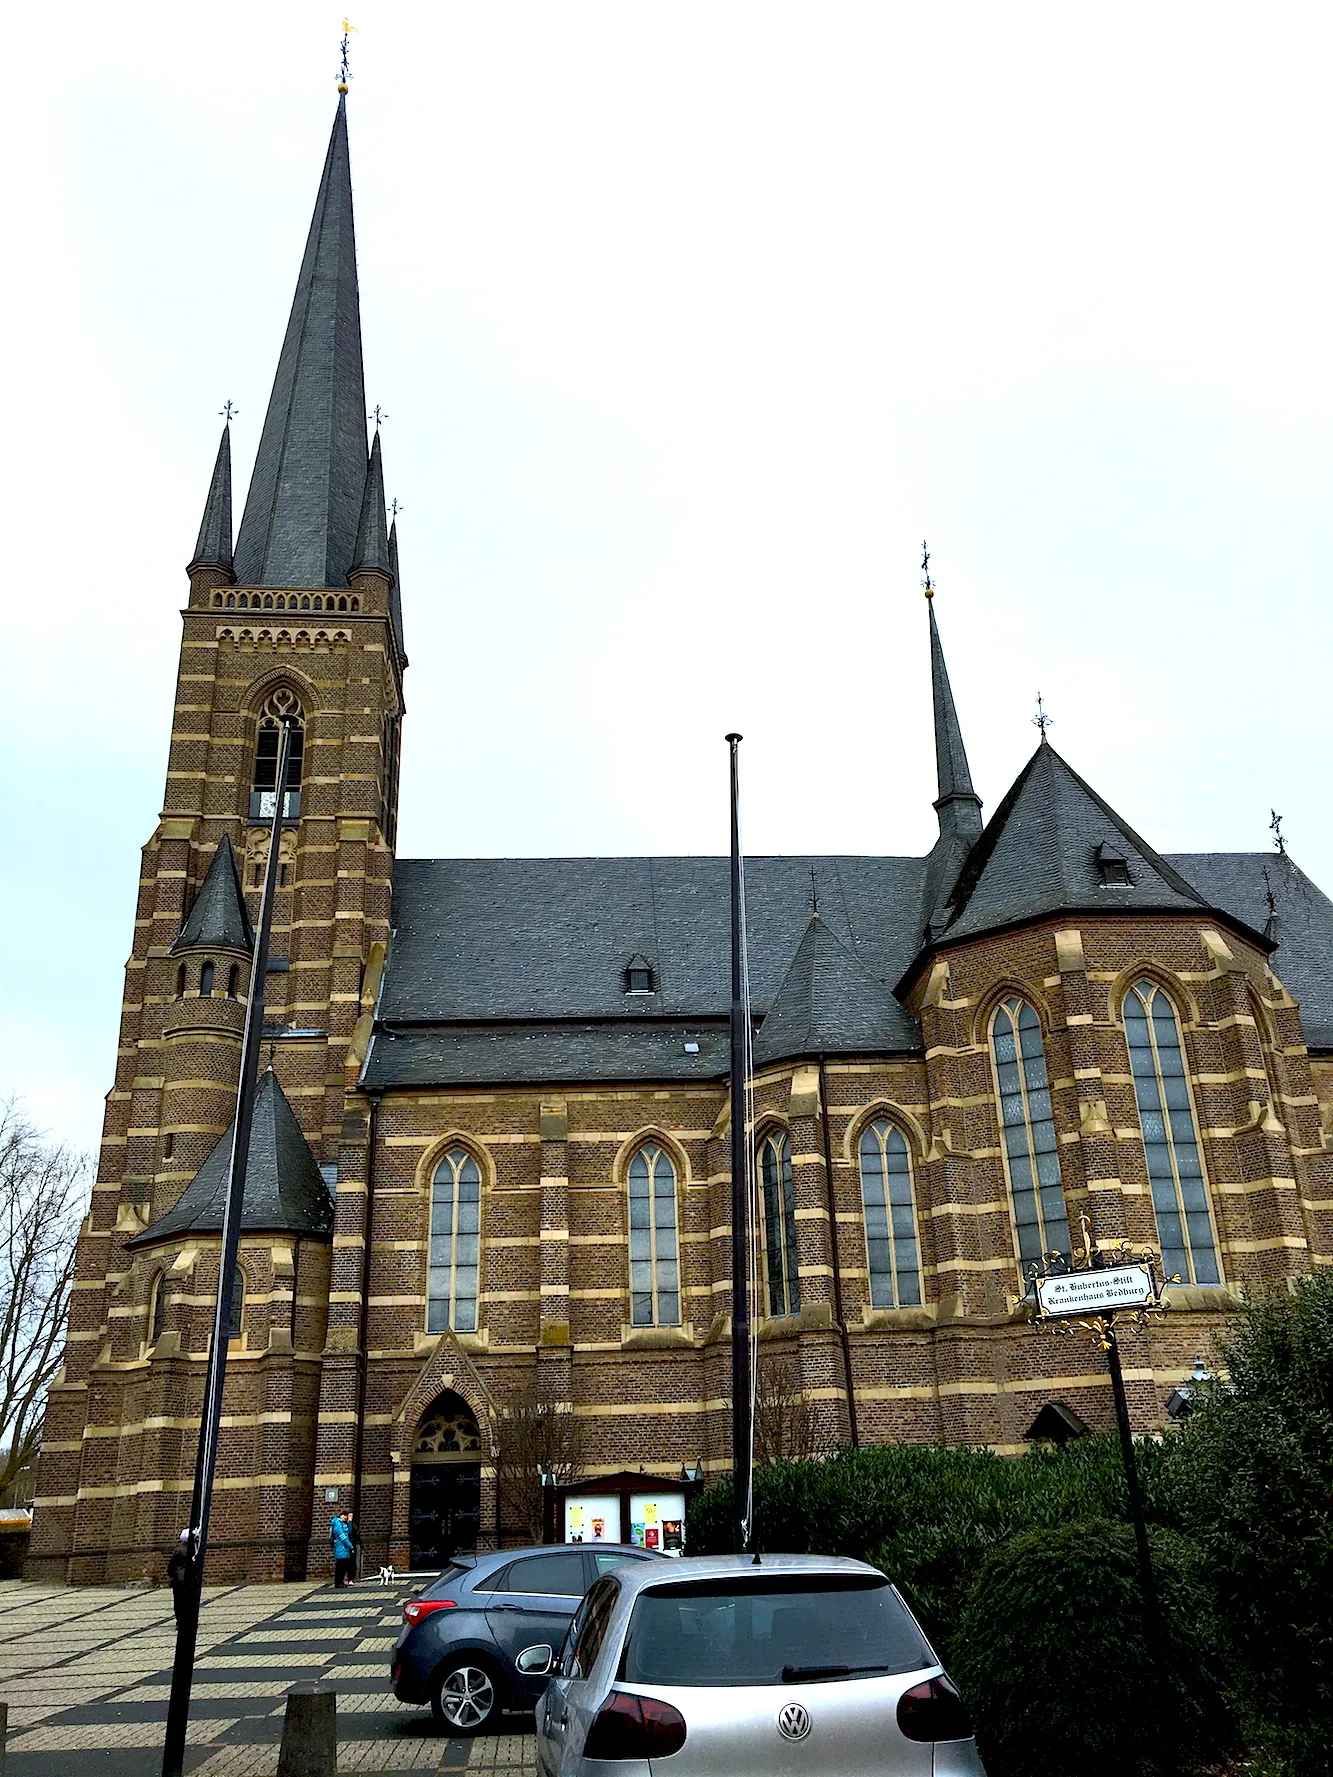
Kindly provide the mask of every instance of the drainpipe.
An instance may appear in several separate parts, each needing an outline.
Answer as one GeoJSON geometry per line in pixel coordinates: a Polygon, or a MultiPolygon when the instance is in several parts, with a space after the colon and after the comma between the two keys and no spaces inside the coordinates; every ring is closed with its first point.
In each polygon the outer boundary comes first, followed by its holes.
{"type": "Polygon", "coordinates": [[[843,1309],[840,1250],[832,1158],[825,1058],[820,1054],[818,1066],[821,1129],[833,1275],[833,1307],[840,1334],[845,1378],[850,1442],[853,1448],[859,1447],[859,1441],[850,1339],[843,1309]]]}

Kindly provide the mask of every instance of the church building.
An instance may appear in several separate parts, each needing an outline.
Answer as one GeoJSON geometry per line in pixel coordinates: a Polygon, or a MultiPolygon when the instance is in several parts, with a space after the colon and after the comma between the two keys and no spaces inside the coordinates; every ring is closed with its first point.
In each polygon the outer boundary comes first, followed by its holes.
{"type": "MultiPolygon", "coordinates": [[[[731,1467],[728,870],[725,857],[403,859],[394,849],[407,656],[395,525],[387,521],[379,432],[368,440],[345,97],[340,99],[252,477],[234,537],[229,436],[224,430],[191,563],[163,805],[146,844],[99,1170],[80,1240],[67,1347],[45,1418],[29,1575],[94,1584],[157,1573],[187,1509],[220,1256],[221,1210],[261,881],[277,799],[283,819],[263,1055],[241,1239],[208,1578],[274,1580],[328,1572],[330,1510],[353,1509],[373,1564],[436,1565],[448,1548],[528,1539],[501,1486],[509,1427],[560,1419],[583,1480],[679,1488],[685,1468],[713,1478],[731,1467]],[[297,725],[287,781],[276,782],[280,723],[297,725]]],[[[1023,1268],[1082,1239],[1158,1250],[1171,1311],[1122,1338],[1133,1421],[1150,1432],[1247,1287],[1283,1285],[1333,1258],[1333,905],[1284,853],[1161,855],[1043,738],[987,823],[973,786],[932,602],[927,604],[922,662],[932,676],[939,836],[928,855],[747,858],[758,1203],[757,1351],[789,1434],[809,1450],[885,1441],[968,1443],[1017,1454],[1042,1424],[1109,1430],[1112,1402],[1097,1345],[1033,1325],[1023,1268]]]]}

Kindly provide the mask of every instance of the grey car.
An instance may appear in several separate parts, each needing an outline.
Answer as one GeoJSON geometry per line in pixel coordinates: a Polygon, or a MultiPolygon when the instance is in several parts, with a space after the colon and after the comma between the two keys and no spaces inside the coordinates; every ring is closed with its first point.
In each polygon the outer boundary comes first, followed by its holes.
{"type": "MultiPolygon", "coordinates": [[[[912,1614],[884,1575],[863,1563],[847,1559],[789,1556],[689,1558],[667,1572],[657,1565],[616,1570],[593,1583],[573,1619],[536,1712],[538,1761],[542,1777],[840,1777],[986,1777],[963,1704],[912,1614]]],[[[549,1656],[533,1647],[522,1658],[537,1667],[549,1656]]]]}

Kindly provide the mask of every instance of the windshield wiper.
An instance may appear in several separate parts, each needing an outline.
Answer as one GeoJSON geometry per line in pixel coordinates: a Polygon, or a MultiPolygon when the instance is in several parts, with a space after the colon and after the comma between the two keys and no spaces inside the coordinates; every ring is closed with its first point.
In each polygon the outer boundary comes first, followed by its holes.
{"type": "Polygon", "coordinates": [[[862,1665],[858,1666],[838,1665],[788,1666],[782,1668],[782,1682],[793,1683],[816,1681],[820,1679],[843,1677],[859,1673],[882,1673],[888,1669],[883,1665],[862,1665]]]}

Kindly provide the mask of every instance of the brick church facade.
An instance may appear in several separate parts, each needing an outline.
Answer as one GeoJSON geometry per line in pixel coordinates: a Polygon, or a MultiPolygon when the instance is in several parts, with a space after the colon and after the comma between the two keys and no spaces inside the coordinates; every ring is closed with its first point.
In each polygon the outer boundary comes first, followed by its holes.
{"type": "MultiPolygon", "coordinates": [[[[508,1533],[496,1449],[516,1400],[574,1417],[585,1476],[634,1470],[678,1484],[683,1464],[729,1468],[730,1230],[726,859],[405,860],[394,849],[406,658],[395,530],[387,522],[378,433],[368,450],[345,102],[340,101],[248,497],[233,541],[229,438],[224,431],[189,577],[164,805],[142,856],[137,914],[97,1182],[80,1242],[65,1362],[47,1408],[29,1574],[94,1583],[156,1571],[186,1512],[220,1250],[221,1201],[258,895],[275,796],[286,799],[261,1081],[240,1250],[243,1298],[233,1326],[209,1577],[268,1579],[326,1571],[329,1501],[353,1505],[373,1560],[431,1560],[444,1522],[484,1545],[508,1533]],[[302,745],[284,786],[275,783],[277,726],[292,716],[302,745]]],[[[758,1339],[820,1449],[859,1439],[968,1442],[1015,1453],[1049,1402],[1096,1431],[1111,1424],[1104,1369],[1092,1341],[1033,1327],[1021,1265],[1078,1235],[1156,1245],[1171,1276],[1171,1313],[1123,1341],[1133,1415],[1143,1431],[1164,1426],[1164,1404],[1248,1285],[1279,1285],[1333,1259],[1333,906],[1285,854],[1160,856],[1043,740],[988,824],[973,790],[932,604],[927,608],[941,835],[927,857],[758,857],[747,860],[759,1194],[758,1339]]]]}

